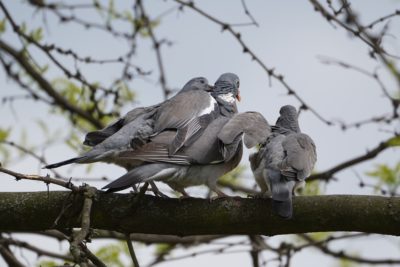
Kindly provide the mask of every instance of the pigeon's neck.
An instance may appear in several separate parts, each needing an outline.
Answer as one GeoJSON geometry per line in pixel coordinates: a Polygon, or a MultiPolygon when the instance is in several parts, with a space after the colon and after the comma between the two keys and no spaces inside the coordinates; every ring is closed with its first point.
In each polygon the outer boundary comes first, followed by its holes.
{"type": "Polygon", "coordinates": [[[222,101],[226,102],[230,104],[235,104],[236,102],[236,100],[233,94],[234,93],[228,92],[230,93],[221,94],[216,97],[222,101]]]}
{"type": "Polygon", "coordinates": [[[232,93],[226,93],[228,94],[223,94],[216,96],[216,100],[220,109],[220,113],[224,116],[228,117],[232,117],[234,114],[238,113],[237,107],[236,105],[236,101],[232,93]]]}
{"type": "Polygon", "coordinates": [[[296,133],[300,133],[301,131],[298,122],[299,121],[295,118],[290,118],[292,117],[285,118],[281,117],[277,120],[276,125],[276,126],[287,129],[291,131],[296,133]]]}

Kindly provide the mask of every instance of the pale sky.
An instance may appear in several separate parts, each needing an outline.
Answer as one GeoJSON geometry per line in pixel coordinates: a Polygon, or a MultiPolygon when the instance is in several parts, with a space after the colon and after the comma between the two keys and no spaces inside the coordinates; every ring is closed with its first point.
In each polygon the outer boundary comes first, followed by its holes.
{"type": "MultiPolygon", "coordinates": [[[[305,101],[327,119],[353,122],[390,112],[390,104],[375,81],[354,71],[321,63],[319,57],[330,57],[361,67],[372,72],[379,66],[378,72],[390,92],[399,93],[395,83],[387,74],[386,70],[368,56],[368,47],[357,39],[352,38],[340,28],[335,28],[315,12],[308,1],[270,1],[254,0],[247,3],[249,9],[260,25],[234,28],[242,33],[242,38],[263,62],[285,76],[286,81],[305,101]]],[[[239,111],[255,110],[261,112],[270,123],[274,123],[281,105],[292,104],[299,108],[299,103],[285,91],[275,79],[270,87],[268,78],[264,71],[245,54],[235,39],[228,33],[221,33],[220,27],[186,8],[184,13],[173,12],[163,17],[155,32],[159,39],[166,38],[174,44],[162,49],[168,84],[174,88],[179,88],[189,79],[196,76],[206,76],[212,84],[223,72],[234,72],[240,77],[242,102],[238,103],[239,111]]],[[[311,136],[317,145],[318,159],[315,170],[322,171],[350,158],[363,154],[368,148],[372,148],[390,135],[385,130],[400,130],[399,122],[388,125],[371,125],[342,132],[338,126],[328,127],[308,111],[300,115],[300,125],[303,131],[311,136]]],[[[98,31],[84,31],[80,26],[66,27],[58,23],[52,16],[47,16],[49,27],[45,30],[46,42],[55,42],[66,49],[70,48],[83,56],[98,58],[114,58],[128,47],[124,40],[109,37],[98,31]]],[[[52,132],[70,126],[67,122],[47,113],[47,107],[31,101],[20,100],[13,103],[13,112],[8,105],[0,107],[0,128],[12,128],[11,140],[18,141],[23,128],[28,129],[28,144],[41,144],[46,137],[34,121],[44,120],[52,132]]],[[[154,74],[145,80],[139,79],[133,80],[130,85],[135,91],[138,103],[126,106],[125,111],[140,105],[150,105],[162,100],[161,88],[157,82],[156,60],[149,40],[141,40],[138,44],[137,54],[134,58],[134,63],[146,69],[154,70],[154,74]]],[[[372,194],[371,189],[360,189],[354,171],[365,177],[365,172],[373,169],[375,164],[385,163],[392,166],[400,160],[398,149],[388,149],[376,158],[337,174],[339,181],[330,183],[326,189],[328,194],[372,194]]],[[[393,237],[382,239],[379,235],[347,243],[343,241],[336,242],[333,248],[345,250],[374,258],[395,257],[399,255],[398,247],[399,239],[393,237]]],[[[208,0],[195,2],[203,9],[222,20],[231,23],[248,22],[239,0],[212,1],[208,0]]],[[[231,266],[250,266],[249,253],[233,253],[222,256],[207,255],[163,264],[159,266],[197,266],[225,264],[231,266]]],[[[369,22],[400,8],[400,2],[392,0],[379,1],[359,0],[352,2],[353,9],[358,10],[363,22],[369,22]]],[[[64,167],[57,170],[63,174],[78,177],[88,176],[93,177],[106,176],[113,179],[124,173],[123,169],[105,164],[95,164],[90,174],[85,174],[85,167],[64,167]]],[[[82,69],[90,81],[100,81],[108,84],[120,74],[118,65],[96,65],[82,69]]],[[[42,14],[31,15],[31,10],[17,2],[10,2],[6,4],[18,22],[27,21],[30,27],[42,24],[42,14]]],[[[320,266],[333,266],[331,259],[311,249],[296,255],[292,262],[293,266],[318,266],[310,264],[310,258],[320,266]]],[[[65,135],[61,132],[58,144],[41,151],[51,163],[75,156],[75,152],[67,148],[63,143],[65,135]]],[[[3,191],[19,191],[46,190],[44,185],[27,181],[17,182],[1,173],[3,191]]],[[[387,47],[394,54],[400,55],[399,35],[400,27],[400,18],[396,17],[389,23],[391,35],[386,36],[387,47]]],[[[25,173],[46,174],[34,160],[28,158],[5,167],[25,173]]],[[[4,72],[0,71],[0,97],[22,93],[13,82],[5,78],[4,72]]],[[[148,12],[154,17],[176,4],[171,1],[145,1],[148,12]]],[[[141,246],[138,250],[139,260],[146,262],[151,250],[141,246]]],[[[52,79],[60,77],[61,73],[51,68],[46,76],[52,79]]],[[[15,35],[8,33],[0,37],[15,44],[15,35]]],[[[251,174],[246,172],[243,183],[252,184],[251,174]]],[[[194,188],[188,190],[195,195],[204,191],[194,188]]],[[[248,151],[241,160],[247,166],[248,151]]],[[[94,186],[100,187],[105,184],[92,182],[94,186]]],[[[281,237],[272,237],[277,244],[281,237]]],[[[95,242],[90,245],[96,248],[99,243],[95,242]]],[[[34,259],[33,255],[27,253],[29,259],[34,259]]],[[[95,15],[87,14],[88,20],[95,15]]],[[[68,249],[65,243],[62,249],[68,249]]],[[[0,266],[4,264],[0,258],[0,266]]]]}

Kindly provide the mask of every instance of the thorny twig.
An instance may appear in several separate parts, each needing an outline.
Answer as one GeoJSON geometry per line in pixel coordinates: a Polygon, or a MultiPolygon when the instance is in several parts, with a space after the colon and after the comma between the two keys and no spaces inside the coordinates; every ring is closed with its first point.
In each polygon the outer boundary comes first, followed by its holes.
{"type": "Polygon", "coordinates": [[[167,85],[165,68],[161,53],[161,46],[162,42],[157,39],[152,28],[151,21],[145,10],[144,6],[141,0],[137,0],[135,6],[144,24],[144,26],[147,30],[149,34],[153,44],[153,48],[155,49],[156,57],[159,70],[159,81],[163,90],[164,99],[167,99],[171,92],[167,85]]]}
{"type": "Polygon", "coordinates": [[[396,138],[400,138],[397,136],[388,139],[379,143],[376,147],[370,150],[365,154],[346,161],[335,166],[325,171],[311,175],[307,180],[310,181],[319,179],[322,180],[328,181],[332,179],[334,174],[342,170],[352,166],[373,158],[377,156],[379,153],[388,148],[392,146],[392,142],[396,140],[396,138]]]}
{"type": "Polygon", "coordinates": [[[222,31],[226,31],[230,33],[237,41],[241,45],[243,49],[243,53],[248,53],[252,59],[254,61],[266,72],[269,78],[273,78],[283,85],[289,95],[291,95],[297,99],[301,104],[301,108],[305,110],[310,110],[317,118],[323,122],[328,125],[332,125],[332,123],[326,119],[321,115],[313,108],[304,101],[296,92],[285,80],[283,75],[276,72],[274,68],[268,67],[250,48],[247,44],[243,39],[240,33],[234,30],[231,25],[226,23],[207,13],[201,9],[197,7],[193,1],[174,0],[178,3],[183,6],[191,9],[197,13],[201,15],[207,19],[219,25],[222,29],[222,31]]]}
{"type": "Polygon", "coordinates": [[[82,243],[85,241],[88,236],[90,231],[90,220],[91,210],[94,198],[96,194],[96,188],[85,185],[83,188],[84,192],[84,201],[81,213],[81,228],[79,231],[72,233],[72,239],[70,243],[70,251],[73,256],[76,263],[80,264],[80,266],[84,267],[88,266],[87,261],[87,255],[82,247],[86,246],[82,243]]]}
{"type": "Polygon", "coordinates": [[[54,178],[49,177],[51,176],[30,175],[18,173],[2,167],[0,166],[0,172],[5,173],[9,175],[14,177],[17,181],[22,179],[39,181],[43,182],[47,184],[53,184],[61,186],[70,190],[74,192],[78,192],[81,190],[80,189],[68,181],[68,182],[62,179],[54,178]]]}
{"type": "Polygon", "coordinates": [[[322,243],[316,242],[313,238],[308,235],[304,234],[299,234],[299,236],[326,254],[336,258],[343,259],[359,263],[376,264],[398,264],[400,263],[400,259],[370,259],[362,257],[350,255],[346,253],[343,251],[336,252],[328,248],[328,246],[322,243]]]}

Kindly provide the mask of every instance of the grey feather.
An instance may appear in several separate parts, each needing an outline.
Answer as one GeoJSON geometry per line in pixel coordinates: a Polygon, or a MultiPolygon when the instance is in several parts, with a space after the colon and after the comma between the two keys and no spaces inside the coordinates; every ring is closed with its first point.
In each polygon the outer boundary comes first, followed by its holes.
{"type": "MultiPolygon", "coordinates": [[[[168,116],[167,111],[175,112],[178,107],[172,107],[178,103],[182,103],[185,96],[189,98],[194,95],[200,95],[207,98],[208,100],[213,99],[210,94],[206,92],[210,90],[207,79],[202,77],[198,77],[190,80],[176,96],[162,103],[148,107],[143,107],[134,109],[129,112],[122,118],[102,130],[91,132],[87,134],[84,143],[93,147],[92,149],[76,158],[45,166],[44,168],[54,168],[73,163],[90,163],[99,161],[116,164],[128,168],[135,166],[130,163],[128,164],[124,159],[119,160],[119,154],[124,151],[131,148],[136,149],[146,143],[151,136],[158,134],[161,130],[159,129],[161,124],[163,128],[179,128],[182,121],[186,122],[189,115],[184,113],[179,114],[173,113],[171,116],[172,120],[160,122],[156,120],[168,116]]],[[[192,114],[197,114],[202,111],[192,111],[192,114]]],[[[191,138],[186,136],[185,141],[191,138]]],[[[198,101],[203,101],[203,99],[198,99],[198,101]]],[[[192,130],[191,134],[195,134],[192,130]]],[[[198,109],[198,106],[193,107],[198,109]]]]}
{"type": "Polygon", "coordinates": [[[157,164],[145,165],[137,167],[128,172],[116,180],[106,185],[101,189],[108,189],[107,192],[114,192],[122,190],[130,187],[135,184],[142,182],[147,182],[158,179],[162,179],[168,177],[174,173],[175,169],[173,168],[168,168],[169,164],[163,164],[159,163],[157,164]]]}
{"type": "Polygon", "coordinates": [[[244,134],[244,143],[247,148],[251,148],[259,144],[264,142],[271,133],[271,128],[266,120],[262,114],[252,111],[241,113],[235,115],[223,128],[218,135],[218,138],[226,144],[231,144],[239,135],[244,134]]]}
{"type": "MultiPolygon", "coordinates": [[[[129,162],[129,158],[143,163],[112,183],[105,187],[112,191],[117,191],[139,182],[152,180],[165,182],[173,189],[183,193],[185,187],[196,185],[205,184],[213,191],[219,192],[216,186],[217,179],[224,174],[235,168],[239,163],[242,156],[242,145],[240,141],[230,160],[225,160],[222,153],[224,144],[218,138],[218,134],[231,117],[237,112],[235,99],[233,102],[218,102],[218,111],[215,115],[201,116],[194,119],[190,118],[190,122],[184,120],[176,122],[181,126],[186,125],[178,129],[165,129],[160,133],[150,138],[149,142],[138,149],[126,151],[119,155],[129,162]],[[169,153],[171,148],[170,144],[173,144],[173,153],[169,153]],[[187,133],[191,133],[190,138],[187,138],[187,133]],[[161,165],[165,172],[160,171],[161,165]],[[220,109],[223,105],[225,112],[220,109]],[[201,127],[201,131],[197,130],[201,127]],[[175,142],[180,145],[175,145],[175,142]]],[[[237,89],[236,84],[230,84],[228,80],[224,85],[223,90],[217,89],[220,94],[236,94],[237,89]]],[[[165,117],[168,123],[174,121],[174,118],[165,117]]],[[[157,122],[162,120],[163,116],[156,118],[157,122]]],[[[178,101],[182,105],[186,106],[186,102],[178,101]]],[[[213,97],[219,97],[218,93],[213,97]]],[[[159,126],[161,130],[165,126],[159,126]]],[[[228,78],[233,77],[228,74],[228,78]]],[[[222,75],[223,79],[227,77],[222,75]]]]}
{"type": "Polygon", "coordinates": [[[280,116],[277,121],[276,125],[272,129],[272,133],[266,140],[265,144],[260,148],[259,152],[251,156],[251,167],[256,180],[261,188],[263,193],[266,193],[267,187],[271,194],[274,210],[281,216],[285,218],[291,218],[293,213],[292,208],[292,196],[296,187],[304,184],[304,180],[310,175],[317,159],[315,144],[309,136],[300,132],[300,128],[298,124],[298,115],[296,109],[292,106],[285,106],[280,109],[280,116]]]}

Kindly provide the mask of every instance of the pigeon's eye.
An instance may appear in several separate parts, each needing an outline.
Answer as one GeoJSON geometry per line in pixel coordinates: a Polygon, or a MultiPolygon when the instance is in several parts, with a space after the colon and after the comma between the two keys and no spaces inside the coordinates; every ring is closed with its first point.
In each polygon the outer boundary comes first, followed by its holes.
{"type": "Polygon", "coordinates": [[[238,89],[240,85],[240,81],[238,79],[236,82],[236,86],[238,89]]]}
{"type": "Polygon", "coordinates": [[[200,81],[203,85],[205,82],[205,80],[200,80],[200,81]]]}

